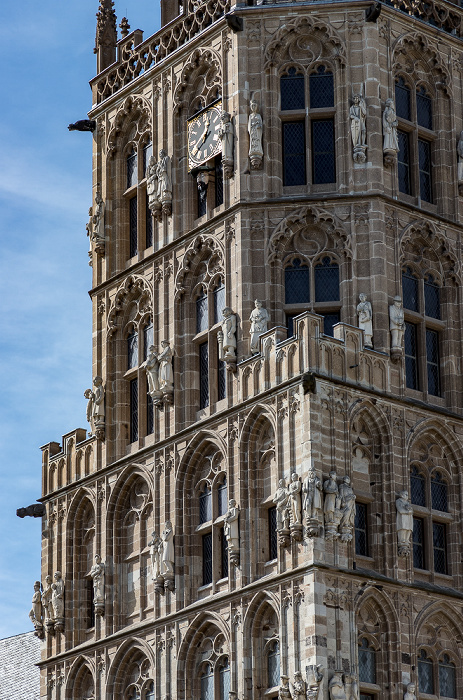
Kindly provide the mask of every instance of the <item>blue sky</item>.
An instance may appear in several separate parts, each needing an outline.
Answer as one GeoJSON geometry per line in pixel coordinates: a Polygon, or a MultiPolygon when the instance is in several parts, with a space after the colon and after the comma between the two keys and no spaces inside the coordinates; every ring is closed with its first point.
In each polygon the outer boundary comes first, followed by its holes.
{"type": "MultiPolygon", "coordinates": [[[[26,0],[2,3],[0,10],[0,86],[3,97],[0,115],[0,232],[1,238],[0,277],[1,320],[0,351],[1,371],[0,430],[0,639],[32,629],[28,616],[35,580],[40,577],[41,519],[16,518],[16,508],[34,503],[41,494],[41,445],[53,440],[61,443],[61,436],[77,427],[86,427],[84,389],[91,385],[91,304],[87,293],[91,282],[85,226],[91,201],[91,134],[67,131],[67,124],[86,117],[92,101],[88,82],[96,71],[96,58],[93,53],[98,0],[26,0]]],[[[147,38],[160,27],[159,0],[115,0],[118,22],[126,14],[132,29],[143,29],[147,38]]]]}

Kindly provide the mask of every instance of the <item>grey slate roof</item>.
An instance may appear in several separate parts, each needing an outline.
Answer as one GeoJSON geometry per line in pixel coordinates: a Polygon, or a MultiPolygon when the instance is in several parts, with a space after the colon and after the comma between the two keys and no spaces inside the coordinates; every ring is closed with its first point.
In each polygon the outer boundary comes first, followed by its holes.
{"type": "Polygon", "coordinates": [[[40,641],[32,631],[0,640],[0,700],[40,700],[40,671],[34,664],[40,661],[40,641]]]}

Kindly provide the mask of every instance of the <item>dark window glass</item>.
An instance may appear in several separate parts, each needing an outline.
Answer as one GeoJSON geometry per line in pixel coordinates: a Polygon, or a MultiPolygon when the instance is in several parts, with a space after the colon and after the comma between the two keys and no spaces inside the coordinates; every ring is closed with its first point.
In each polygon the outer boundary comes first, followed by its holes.
{"type": "Polygon", "coordinates": [[[226,659],[221,666],[219,670],[219,700],[229,700],[230,688],[230,671],[228,659],[226,659]]]}
{"type": "Polygon", "coordinates": [[[227,578],[229,574],[228,567],[228,542],[224,532],[223,527],[220,531],[221,556],[221,578],[227,578]]]}
{"type": "Polygon", "coordinates": [[[326,72],[325,66],[319,66],[316,72],[311,74],[309,78],[310,106],[311,109],[333,107],[334,105],[334,87],[333,74],[330,72],[326,72]]]}
{"type": "Polygon", "coordinates": [[[411,323],[405,322],[404,344],[405,348],[405,358],[406,384],[407,388],[418,390],[418,374],[417,351],[417,326],[411,323]]]}
{"type": "MultiPolygon", "coordinates": [[[[204,669],[203,673],[201,676],[201,695],[200,700],[214,700],[214,679],[212,666],[209,664],[207,664],[204,669]]],[[[204,543],[204,537],[203,540],[204,543]]]]}
{"type": "Polygon", "coordinates": [[[418,469],[414,466],[412,466],[410,474],[410,483],[411,503],[417,505],[425,507],[426,506],[425,485],[425,480],[423,475],[419,473],[418,469]]]}
{"type": "Polygon", "coordinates": [[[361,555],[368,556],[368,547],[367,524],[367,505],[360,503],[356,503],[355,528],[355,550],[356,554],[361,555]]]}
{"type": "Polygon", "coordinates": [[[154,343],[154,335],[153,326],[151,321],[149,321],[148,325],[145,326],[143,332],[144,339],[143,346],[143,359],[146,360],[148,356],[149,349],[154,343]]]}
{"type": "Polygon", "coordinates": [[[151,211],[148,205],[148,198],[147,194],[145,198],[146,206],[146,211],[145,215],[146,221],[146,238],[145,243],[147,249],[153,245],[153,219],[151,211]]]}
{"type": "Polygon", "coordinates": [[[457,698],[456,689],[456,669],[455,665],[447,654],[444,654],[443,658],[439,662],[439,695],[446,698],[457,698]]]}
{"type": "Polygon", "coordinates": [[[369,694],[361,693],[360,696],[360,700],[375,700],[375,696],[369,694]]]}
{"type": "Polygon", "coordinates": [[[200,409],[206,408],[209,404],[209,378],[208,355],[208,342],[199,345],[200,374],[200,409]]]}
{"type": "Polygon", "coordinates": [[[147,393],[147,435],[154,434],[154,406],[153,399],[149,393],[147,393]]]}
{"type": "Polygon", "coordinates": [[[339,267],[337,263],[333,261],[328,257],[326,257],[315,266],[315,302],[335,301],[339,301],[340,297],[339,292],[339,267]]]}
{"type": "Polygon", "coordinates": [[[340,313],[332,313],[330,314],[323,314],[324,320],[323,334],[333,337],[334,335],[334,325],[340,322],[340,313]]]}
{"type": "Polygon", "coordinates": [[[208,185],[201,181],[197,183],[197,196],[198,214],[198,218],[206,215],[207,211],[207,193],[208,185]]]}
{"type": "Polygon", "coordinates": [[[273,507],[268,510],[268,520],[269,542],[269,561],[277,559],[278,553],[277,526],[277,518],[276,509],[277,508],[273,507]]]}
{"type": "Polygon", "coordinates": [[[135,151],[132,151],[127,158],[127,189],[137,184],[137,155],[135,151]]]}
{"type": "Polygon", "coordinates": [[[130,381],[130,442],[132,443],[138,440],[138,379],[134,379],[130,381]]]}
{"type": "Polygon", "coordinates": [[[145,696],[145,700],[155,700],[154,682],[151,682],[148,686],[145,696]]]}
{"type": "Polygon", "coordinates": [[[288,337],[289,338],[293,336],[294,334],[294,325],[293,321],[297,314],[286,314],[287,338],[288,337]]]}
{"type": "Polygon", "coordinates": [[[208,329],[209,324],[208,321],[208,298],[207,294],[203,292],[196,300],[196,333],[199,333],[208,329]]]}
{"type": "Polygon", "coordinates": [[[439,319],[441,318],[440,309],[440,287],[435,283],[434,278],[429,274],[424,281],[425,314],[426,315],[432,318],[439,319]]]}
{"type": "Polygon", "coordinates": [[[137,221],[137,197],[134,197],[129,200],[129,245],[130,249],[129,253],[130,257],[134,257],[138,251],[137,221]]]}
{"type": "Polygon", "coordinates": [[[224,187],[223,184],[223,171],[222,156],[220,155],[215,158],[214,166],[215,168],[215,208],[223,204],[224,187]]]}
{"type": "Polygon", "coordinates": [[[127,369],[131,369],[137,367],[138,363],[138,332],[132,331],[127,338],[127,369]]]}
{"type": "Polygon", "coordinates": [[[313,184],[336,183],[335,154],[334,119],[324,119],[322,120],[312,120],[311,124],[312,138],[312,176],[313,184]]]}
{"type": "Polygon", "coordinates": [[[310,302],[309,271],[308,266],[299,259],[294,259],[291,264],[285,268],[285,304],[306,303],[310,302]]]}
{"type": "Polygon", "coordinates": [[[212,533],[208,533],[202,536],[202,543],[203,565],[203,585],[206,585],[212,582],[212,533]]]}
{"type": "Polygon", "coordinates": [[[399,130],[397,133],[398,137],[399,150],[398,157],[398,175],[399,191],[406,194],[411,194],[410,165],[410,161],[409,138],[408,133],[399,130]]]}
{"type": "Polygon", "coordinates": [[[200,524],[208,522],[212,519],[212,496],[211,487],[207,484],[205,484],[200,494],[199,500],[200,518],[200,524]]]}
{"type": "Polygon", "coordinates": [[[428,658],[425,651],[421,649],[418,659],[418,682],[419,692],[423,693],[432,694],[434,693],[433,671],[433,666],[432,659],[428,658]]]}
{"type": "MultiPolygon", "coordinates": [[[[217,375],[217,391],[218,393],[217,400],[220,401],[226,398],[226,364],[224,361],[218,360],[217,375]]],[[[218,357],[218,351],[217,354],[218,357]]]]}
{"type": "Polygon", "coordinates": [[[445,524],[433,522],[433,545],[434,567],[435,572],[443,574],[447,574],[446,536],[446,528],[445,524]]]}
{"type": "Polygon", "coordinates": [[[221,322],[223,309],[225,308],[225,288],[222,282],[215,288],[214,293],[214,323],[218,323],[221,322]]]}
{"type": "Polygon", "coordinates": [[[93,582],[91,579],[87,579],[86,583],[87,601],[87,628],[91,628],[95,626],[95,618],[94,597],[93,582]]]}
{"type": "Polygon", "coordinates": [[[290,110],[305,109],[304,81],[304,76],[296,72],[296,69],[293,67],[288,70],[288,73],[280,78],[281,107],[281,111],[290,110]]]}
{"type": "Polygon", "coordinates": [[[417,91],[416,95],[417,117],[417,121],[418,125],[426,128],[432,130],[432,102],[431,98],[427,95],[425,90],[422,85],[421,88],[417,91]]]}
{"type": "Polygon", "coordinates": [[[438,332],[426,329],[426,346],[427,368],[427,375],[428,393],[435,396],[440,396],[439,358],[439,336],[438,332]]]}
{"type": "Polygon", "coordinates": [[[424,523],[422,519],[414,518],[413,521],[413,564],[415,568],[421,569],[425,569],[424,546],[424,523]]]}
{"type": "Polygon", "coordinates": [[[409,87],[405,83],[401,76],[396,82],[395,89],[395,94],[396,112],[397,116],[411,121],[411,92],[409,87]]]}
{"type": "Polygon", "coordinates": [[[149,162],[149,160],[153,153],[152,145],[151,141],[146,144],[145,145],[143,149],[143,173],[144,177],[146,176],[146,172],[149,162]]]}
{"type": "Polygon", "coordinates": [[[267,660],[268,676],[268,688],[279,686],[280,682],[280,658],[279,643],[280,642],[276,641],[271,644],[269,648],[267,660]]]}
{"type": "Polygon", "coordinates": [[[363,638],[360,643],[358,655],[359,669],[359,682],[372,683],[372,684],[376,683],[375,651],[372,647],[370,647],[367,639],[363,638]]]}
{"type": "Polygon", "coordinates": [[[296,122],[283,122],[283,184],[287,186],[306,185],[306,164],[305,141],[305,132],[304,121],[296,122]]]}
{"type": "Polygon", "coordinates": [[[225,478],[222,483],[219,485],[217,493],[218,493],[218,515],[220,516],[226,514],[228,509],[227,494],[227,481],[225,478]]]}
{"type": "Polygon", "coordinates": [[[434,472],[431,478],[431,500],[433,509],[443,512],[448,512],[448,489],[446,481],[444,480],[439,472],[434,472]]]}
{"type": "Polygon", "coordinates": [[[420,185],[420,196],[423,201],[432,202],[432,188],[431,165],[431,146],[430,142],[418,138],[419,171],[420,185]]]}
{"type": "Polygon", "coordinates": [[[129,693],[128,700],[141,700],[141,696],[139,690],[136,687],[129,691],[129,693]]]}
{"type": "Polygon", "coordinates": [[[402,274],[403,305],[403,307],[417,312],[419,311],[418,292],[418,280],[413,274],[410,268],[407,268],[402,274]]]}

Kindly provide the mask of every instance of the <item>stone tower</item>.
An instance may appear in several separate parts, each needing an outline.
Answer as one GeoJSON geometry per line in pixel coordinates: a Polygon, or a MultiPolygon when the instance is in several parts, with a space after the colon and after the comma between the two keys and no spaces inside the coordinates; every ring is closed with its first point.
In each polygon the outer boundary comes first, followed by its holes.
{"type": "Polygon", "coordinates": [[[98,75],[92,80],[93,192],[88,230],[93,281],[93,374],[86,393],[89,430],[78,429],[43,447],[43,594],[30,616],[42,641],[42,697],[52,700],[262,700],[266,699],[363,700],[463,697],[463,560],[461,548],[463,479],[462,290],[463,91],[462,8],[446,0],[369,2],[248,2],[234,5],[230,0],[162,0],[162,28],[148,39],[122,21],[123,37],[117,41],[114,3],[101,0],[97,33],[98,75]]]}

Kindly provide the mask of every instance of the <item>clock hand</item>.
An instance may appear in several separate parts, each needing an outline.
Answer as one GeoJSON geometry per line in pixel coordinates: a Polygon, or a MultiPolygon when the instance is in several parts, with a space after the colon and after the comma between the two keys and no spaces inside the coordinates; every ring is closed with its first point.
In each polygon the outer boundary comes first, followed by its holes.
{"type": "Polygon", "coordinates": [[[210,119],[208,120],[207,120],[205,125],[205,129],[203,133],[200,137],[197,143],[192,151],[192,155],[195,156],[197,153],[202,144],[206,139],[208,135],[209,134],[208,129],[210,123],[210,119]]]}

